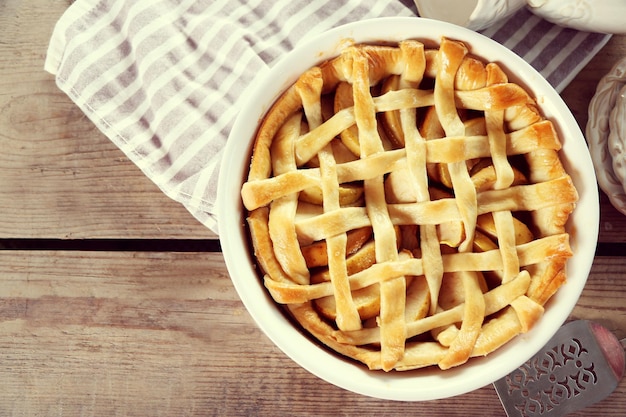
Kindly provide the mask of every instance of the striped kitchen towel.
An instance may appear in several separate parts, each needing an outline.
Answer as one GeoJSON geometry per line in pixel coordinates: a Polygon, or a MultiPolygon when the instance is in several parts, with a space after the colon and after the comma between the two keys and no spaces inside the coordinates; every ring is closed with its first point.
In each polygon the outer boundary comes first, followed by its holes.
{"type": "MultiPolygon", "coordinates": [[[[76,0],[58,22],[51,38],[44,69],[55,75],[57,84],[111,141],[123,151],[165,194],[184,205],[199,221],[217,233],[218,227],[215,205],[220,160],[223,148],[247,87],[277,59],[304,38],[348,22],[383,16],[418,16],[412,0],[351,0],[339,2],[334,0],[76,0]]],[[[558,27],[523,10],[501,23],[482,32],[515,51],[533,65],[560,91],[609,39],[608,35],[579,32],[558,27]]]]}

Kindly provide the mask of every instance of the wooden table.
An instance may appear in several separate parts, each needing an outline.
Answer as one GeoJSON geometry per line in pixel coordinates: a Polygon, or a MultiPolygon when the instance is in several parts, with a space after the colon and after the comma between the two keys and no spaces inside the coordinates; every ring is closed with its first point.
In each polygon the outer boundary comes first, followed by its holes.
{"type": "MultiPolygon", "coordinates": [[[[445,416],[504,415],[492,386],[451,399],[419,403],[383,401],[357,395],[322,382],[293,363],[262,334],[243,307],[229,279],[215,235],[199,224],[184,208],[166,197],[107,139],[55,85],[53,77],[43,71],[45,53],[54,24],[68,6],[69,0],[2,0],[0,10],[0,416],[85,416],[384,415],[445,416]]],[[[601,205],[600,244],[588,284],[571,317],[597,320],[621,337],[626,337],[626,217],[616,211],[602,194],[601,205]]],[[[615,36],[562,94],[582,127],[586,124],[588,103],[600,78],[626,53],[626,36],[615,36]]],[[[626,383],[622,383],[611,397],[578,416],[626,416],[626,383]]]]}

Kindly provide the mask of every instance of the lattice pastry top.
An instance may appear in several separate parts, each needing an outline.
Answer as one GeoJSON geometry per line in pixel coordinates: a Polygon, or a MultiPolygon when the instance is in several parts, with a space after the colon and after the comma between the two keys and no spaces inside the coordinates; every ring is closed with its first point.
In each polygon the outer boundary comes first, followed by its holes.
{"type": "Polygon", "coordinates": [[[446,369],[463,364],[471,357],[490,353],[520,333],[528,331],[543,313],[545,303],[566,279],[565,265],[571,251],[565,225],[579,196],[559,159],[560,142],[552,123],[544,118],[525,89],[509,80],[500,66],[472,57],[464,43],[443,38],[439,45],[428,46],[413,39],[390,45],[351,45],[335,58],[306,71],[274,104],[263,120],[256,136],[248,178],[241,190],[254,252],[266,286],[277,303],[283,304],[301,326],[327,346],[374,369],[405,370],[434,365],[446,369]]]}

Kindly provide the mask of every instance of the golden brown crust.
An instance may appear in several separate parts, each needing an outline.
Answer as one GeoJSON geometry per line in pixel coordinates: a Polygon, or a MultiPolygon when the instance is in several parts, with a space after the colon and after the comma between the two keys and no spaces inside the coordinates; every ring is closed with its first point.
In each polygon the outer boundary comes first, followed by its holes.
{"type": "Polygon", "coordinates": [[[256,259],[268,291],[310,334],[335,351],[366,364],[371,369],[406,370],[435,365],[445,370],[466,363],[471,357],[489,354],[519,334],[528,331],[542,316],[545,304],[566,280],[566,261],[572,254],[565,226],[577,200],[577,193],[559,158],[560,141],[554,126],[540,115],[536,103],[522,86],[510,82],[499,65],[474,58],[464,43],[443,38],[437,48],[428,48],[419,41],[407,40],[395,45],[351,45],[341,55],[305,72],[271,107],[258,129],[248,178],[241,191],[256,259]]]}

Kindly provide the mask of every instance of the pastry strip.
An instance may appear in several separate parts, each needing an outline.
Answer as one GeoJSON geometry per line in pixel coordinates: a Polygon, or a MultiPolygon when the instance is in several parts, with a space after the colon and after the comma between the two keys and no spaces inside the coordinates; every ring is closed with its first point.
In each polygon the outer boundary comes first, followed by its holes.
{"type": "MultiPolygon", "coordinates": [[[[406,290],[406,282],[404,277],[398,277],[388,281],[380,282],[380,315],[379,323],[381,334],[381,362],[384,370],[391,370],[403,355],[406,336],[404,317],[406,290]]],[[[376,113],[370,91],[367,58],[356,52],[353,57],[353,90],[358,131],[362,158],[384,151],[376,126],[376,113]]],[[[383,182],[383,178],[379,177],[365,180],[364,185],[366,209],[372,225],[375,237],[376,261],[380,263],[397,260],[396,235],[387,211],[383,182]]]]}
{"type": "MultiPolygon", "coordinates": [[[[307,265],[300,248],[294,222],[298,203],[298,193],[291,193],[272,201],[269,214],[269,232],[277,259],[283,270],[297,282],[301,284],[308,284],[310,275],[307,265]]],[[[301,114],[297,113],[288,120],[279,131],[272,145],[272,160],[273,170],[279,175],[285,172],[297,170],[293,153],[295,138],[299,135],[301,114]]]]}

